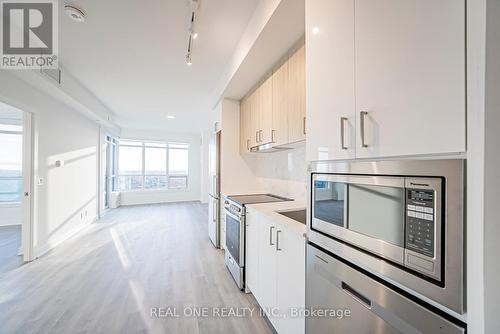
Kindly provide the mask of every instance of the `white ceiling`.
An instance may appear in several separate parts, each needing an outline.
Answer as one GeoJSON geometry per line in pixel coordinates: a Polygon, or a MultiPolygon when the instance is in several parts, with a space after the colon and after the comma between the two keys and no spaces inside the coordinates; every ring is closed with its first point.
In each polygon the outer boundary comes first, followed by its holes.
{"type": "Polygon", "coordinates": [[[87,14],[86,23],[72,22],[62,11],[62,1],[60,11],[60,61],[63,67],[71,73],[98,98],[114,112],[116,122],[124,128],[152,129],[179,132],[198,132],[207,128],[212,107],[214,89],[244,30],[259,0],[201,0],[196,21],[196,29],[199,33],[199,38],[195,40],[193,51],[193,64],[190,68],[184,63],[188,38],[187,26],[190,13],[188,0],[112,0],[100,1],[78,0],[70,2],[81,7],[87,14]],[[167,119],[166,115],[176,115],[174,120],[167,119]]]}

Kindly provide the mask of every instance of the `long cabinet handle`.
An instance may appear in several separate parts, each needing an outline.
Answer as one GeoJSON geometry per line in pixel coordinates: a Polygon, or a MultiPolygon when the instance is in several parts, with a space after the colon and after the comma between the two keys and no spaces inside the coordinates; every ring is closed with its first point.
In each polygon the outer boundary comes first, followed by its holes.
{"type": "Polygon", "coordinates": [[[306,117],[303,117],[303,134],[306,135],[306,117]]]}
{"type": "Polygon", "coordinates": [[[340,120],[340,129],[341,149],[343,150],[347,150],[348,148],[345,144],[345,122],[349,119],[346,117],[341,117],[340,120]]]}
{"type": "Polygon", "coordinates": [[[341,284],[341,288],[352,297],[363,305],[369,309],[371,309],[372,305],[372,303],[370,299],[369,299],[359,292],[346,283],[342,281],[341,284]]]}
{"type": "Polygon", "coordinates": [[[274,226],[270,226],[269,235],[269,245],[272,246],[275,244],[272,241],[272,237],[273,233],[272,232],[275,227],[274,226]]]}
{"type": "Polygon", "coordinates": [[[276,249],[277,251],[281,251],[282,250],[279,246],[279,235],[282,231],[281,230],[277,230],[276,235],[276,249]]]}
{"type": "Polygon", "coordinates": [[[361,147],[368,147],[368,144],[366,144],[365,139],[365,118],[368,114],[368,112],[366,111],[361,111],[360,114],[360,123],[361,147]]]}

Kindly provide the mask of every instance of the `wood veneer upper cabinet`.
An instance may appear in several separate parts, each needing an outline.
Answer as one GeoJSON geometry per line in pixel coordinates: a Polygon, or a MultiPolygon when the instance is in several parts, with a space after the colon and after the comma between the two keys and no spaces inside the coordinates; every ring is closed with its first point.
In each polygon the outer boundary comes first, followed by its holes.
{"type": "Polygon", "coordinates": [[[250,111],[251,113],[250,105],[250,101],[248,98],[244,98],[240,104],[240,153],[244,153],[249,151],[250,147],[250,138],[251,132],[250,128],[251,124],[251,118],[250,111]]]}
{"type": "Polygon", "coordinates": [[[355,0],[355,53],[356,113],[358,130],[356,137],[356,158],[364,158],[464,152],[466,148],[466,138],[465,19],[465,0],[355,0]],[[367,112],[361,119],[361,112],[367,112]]]}
{"type": "Polygon", "coordinates": [[[288,143],[288,122],[289,100],[289,86],[288,82],[289,78],[288,71],[288,61],[286,61],[275,70],[272,77],[272,105],[273,103],[272,112],[272,139],[275,145],[283,145],[288,143]]]}
{"type": "Polygon", "coordinates": [[[273,103],[273,91],[272,76],[269,76],[261,85],[258,90],[259,92],[259,104],[258,117],[259,121],[258,128],[258,138],[259,144],[266,144],[272,142],[272,125],[273,103]]]}
{"type": "Polygon", "coordinates": [[[259,112],[260,108],[260,91],[258,87],[248,98],[250,103],[250,116],[249,131],[250,147],[253,147],[259,144],[258,132],[259,130],[260,116],[259,112]]]}
{"type": "Polygon", "coordinates": [[[303,46],[289,57],[288,63],[289,79],[288,83],[289,87],[289,101],[288,124],[288,141],[291,143],[307,139],[306,138],[306,101],[305,78],[305,46],[303,46]]]}

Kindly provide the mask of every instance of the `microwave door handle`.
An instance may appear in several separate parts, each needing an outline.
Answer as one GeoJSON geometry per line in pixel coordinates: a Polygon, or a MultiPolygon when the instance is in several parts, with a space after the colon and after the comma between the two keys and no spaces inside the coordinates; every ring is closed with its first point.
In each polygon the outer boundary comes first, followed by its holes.
{"type": "Polygon", "coordinates": [[[348,211],[349,193],[349,185],[350,184],[346,183],[344,185],[344,206],[343,210],[344,222],[344,228],[347,229],[348,229],[348,211]]]}

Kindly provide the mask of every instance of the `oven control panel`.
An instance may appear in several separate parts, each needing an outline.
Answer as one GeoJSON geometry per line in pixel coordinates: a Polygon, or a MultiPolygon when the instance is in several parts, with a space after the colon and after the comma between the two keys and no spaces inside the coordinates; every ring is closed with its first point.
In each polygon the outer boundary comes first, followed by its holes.
{"type": "Polygon", "coordinates": [[[406,248],[432,258],[434,255],[435,223],[435,196],[434,191],[414,189],[406,189],[406,248]]]}

